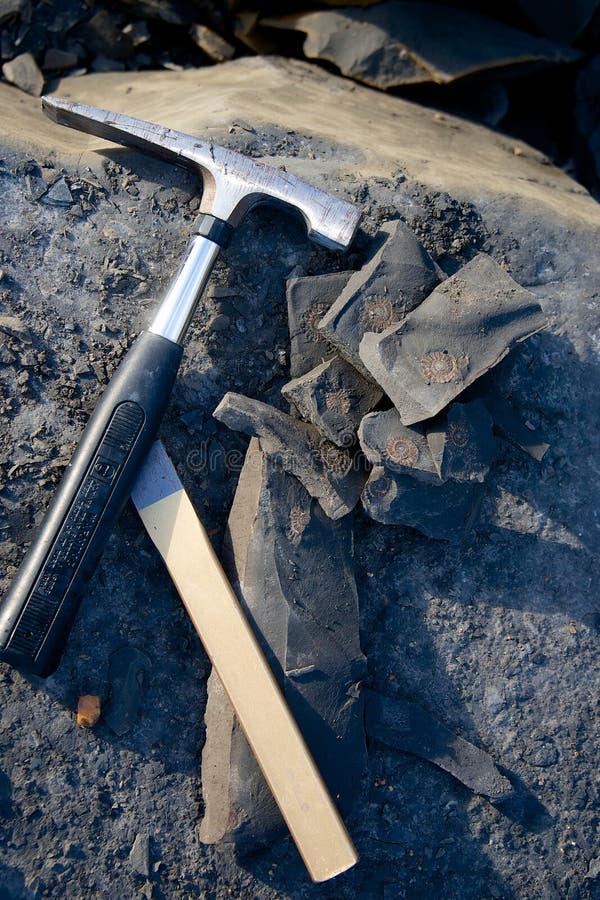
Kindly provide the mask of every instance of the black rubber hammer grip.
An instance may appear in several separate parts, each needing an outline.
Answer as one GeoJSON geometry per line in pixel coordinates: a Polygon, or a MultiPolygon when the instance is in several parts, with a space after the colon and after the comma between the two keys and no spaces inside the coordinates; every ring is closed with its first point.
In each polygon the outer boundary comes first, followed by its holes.
{"type": "Polygon", "coordinates": [[[94,569],[114,524],[128,497],[134,480],[154,438],[169,398],[182,355],[182,346],[159,335],[144,331],[138,338],[118,368],[90,419],[38,531],[13,582],[0,607],[0,658],[25,671],[42,676],[50,675],[58,664],[87,581],[94,569]]]}

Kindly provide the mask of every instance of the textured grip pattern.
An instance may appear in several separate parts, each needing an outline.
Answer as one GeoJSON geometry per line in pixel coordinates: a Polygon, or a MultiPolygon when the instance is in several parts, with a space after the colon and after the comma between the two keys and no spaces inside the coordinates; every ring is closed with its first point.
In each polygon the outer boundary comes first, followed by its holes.
{"type": "Polygon", "coordinates": [[[98,449],[83,480],[60,530],[50,550],[17,625],[7,644],[13,651],[35,657],[49,629],[72,579],[94,534],[97,524],[110,497],[114,485],[126,462],[144,423],[144,410],[134,401],[125,401],[116,408],[99,443],[98,449]]]}

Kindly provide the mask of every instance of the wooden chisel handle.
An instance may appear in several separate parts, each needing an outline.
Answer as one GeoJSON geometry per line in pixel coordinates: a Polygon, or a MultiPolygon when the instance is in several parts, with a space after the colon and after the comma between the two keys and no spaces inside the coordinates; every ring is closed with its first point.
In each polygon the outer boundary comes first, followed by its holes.
{"type": "Polygon", "coordinates": [[[351,867],[358,859],[357,853],[280,689],[196,513],[162,445],[158,441],[153,447],[132,493],[132,498],[151,538],[158,549],[226,693],[313,881],[329,879],[351,867]]]}

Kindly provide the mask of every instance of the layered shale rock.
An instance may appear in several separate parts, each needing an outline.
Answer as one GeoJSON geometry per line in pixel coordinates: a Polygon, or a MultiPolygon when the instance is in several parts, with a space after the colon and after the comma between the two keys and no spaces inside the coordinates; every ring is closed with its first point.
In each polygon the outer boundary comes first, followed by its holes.
{"type": "Polygon", "coordinates": [[[360,357],[372,376],[392,400],[404,424],[412,424],[434,416],[476,379],[502,360],[513,347],[545,327],[548,321],[534,296],[515,282],[503,269],[488,256],[480,254],[441,284],[399,325],[394,325],[380,334],[366,334],[360,343],[360,357]]]}
{"type": "Polygon", "coordinates": [[[351,276],[350,271],[330,274],[288,279],[286,287],[288,318],[290,337],[290,369],[292,377],[296,378],[302,376],[334,355],[334,350],[318,327],[321,319],[339,296],[351,276]]]}
{"type": "Polygon", "coordinates": [[[323,336],[334,345],[347,360],[368,378],[373,374],[358,353],[362,337],[369,332],[380,333],[399,322],[429,294],[443,277],[443,274],[409,228],[396,219],[382,225],[381,244],[371,259],[357,272],[352,275],[336,300],[320,321],[318,327],[323,336]]]}
{"type": "Polygon", "coordinates": [[[356,505],[366,478],[359,454],[354,450],[338,446],[324,439],[315,427],[295,419],[267,404],[231,392],[226,394],[212,415],[230,428],[259,438],[263,451],[276,458],[284,469],[297,477],[311,496],[317,499],[326,514],[334,520],[348,514],[356,505]]]}
{"type": "Polygon", "coordinates": [[[467,403],[452,403],[445,414],[427,430],[427,440],[436,469],[442,481],[448,478],[463,482],[474,481],[482,482],[489,471],[496,452],[496,447],[492,427],[492,417],[481,400],[474,400],[467,403]]]}
{"type": "Polygon", "coordinates": [[[357,429],[364,415],[370,411],[382,397],[383,393],[379,387],[366,379],[348,363],[337,355],[283,386],[281,392],[296,408],[302,417],[313,423],[324,437],[341,447],[348,447],[354,443],[357,429]]]}
{"type": "MultiPolygon", "coordinates": [[[[359,686],[367,671],[359,643],[358,600],[352,564],[352,526],[348,518],[333,523],[295,477],[285,472],[273,458],[262,452],[256,439],[249,447],[230,515],[224,554],[225,567],[302,732],[332,794],[345,813],[358,798],[366,751],[359,686]]],[[[284,829],[281,817],[214,672],[210,677],[206,719],[207,737],[201,763],[205,812],[199,834],[205,843],[227,839],[243,850],[257,847],[284,829]]]]}

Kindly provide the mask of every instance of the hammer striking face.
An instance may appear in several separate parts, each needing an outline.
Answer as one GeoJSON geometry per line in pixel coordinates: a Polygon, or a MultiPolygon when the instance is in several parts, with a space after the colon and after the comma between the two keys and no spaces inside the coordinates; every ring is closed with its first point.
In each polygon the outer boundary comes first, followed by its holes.
{"type": "Polygon", "coordinates": [[[311,239],[331,249],[344,249],[350,244],[361,216],[355,207],[318,189],[285,172],[260,163],[206,141],[123,115],[47,96],[41,101],[46,114],[58,123],[134,147],[199,172],[204,182],[201,210],[187,252],[148,330],[140,335],[119,366],[90,419],[44,519],[9,590],[0,605],[0,657],[26,671],[45,676],[56,668],[83,592],[150,447],[167,404],[182,355],[182,340],[221,247],[226,247],[233,230],[247,211],[259,202],[272,201],[295,208],[304,216],[311,239]]]}

